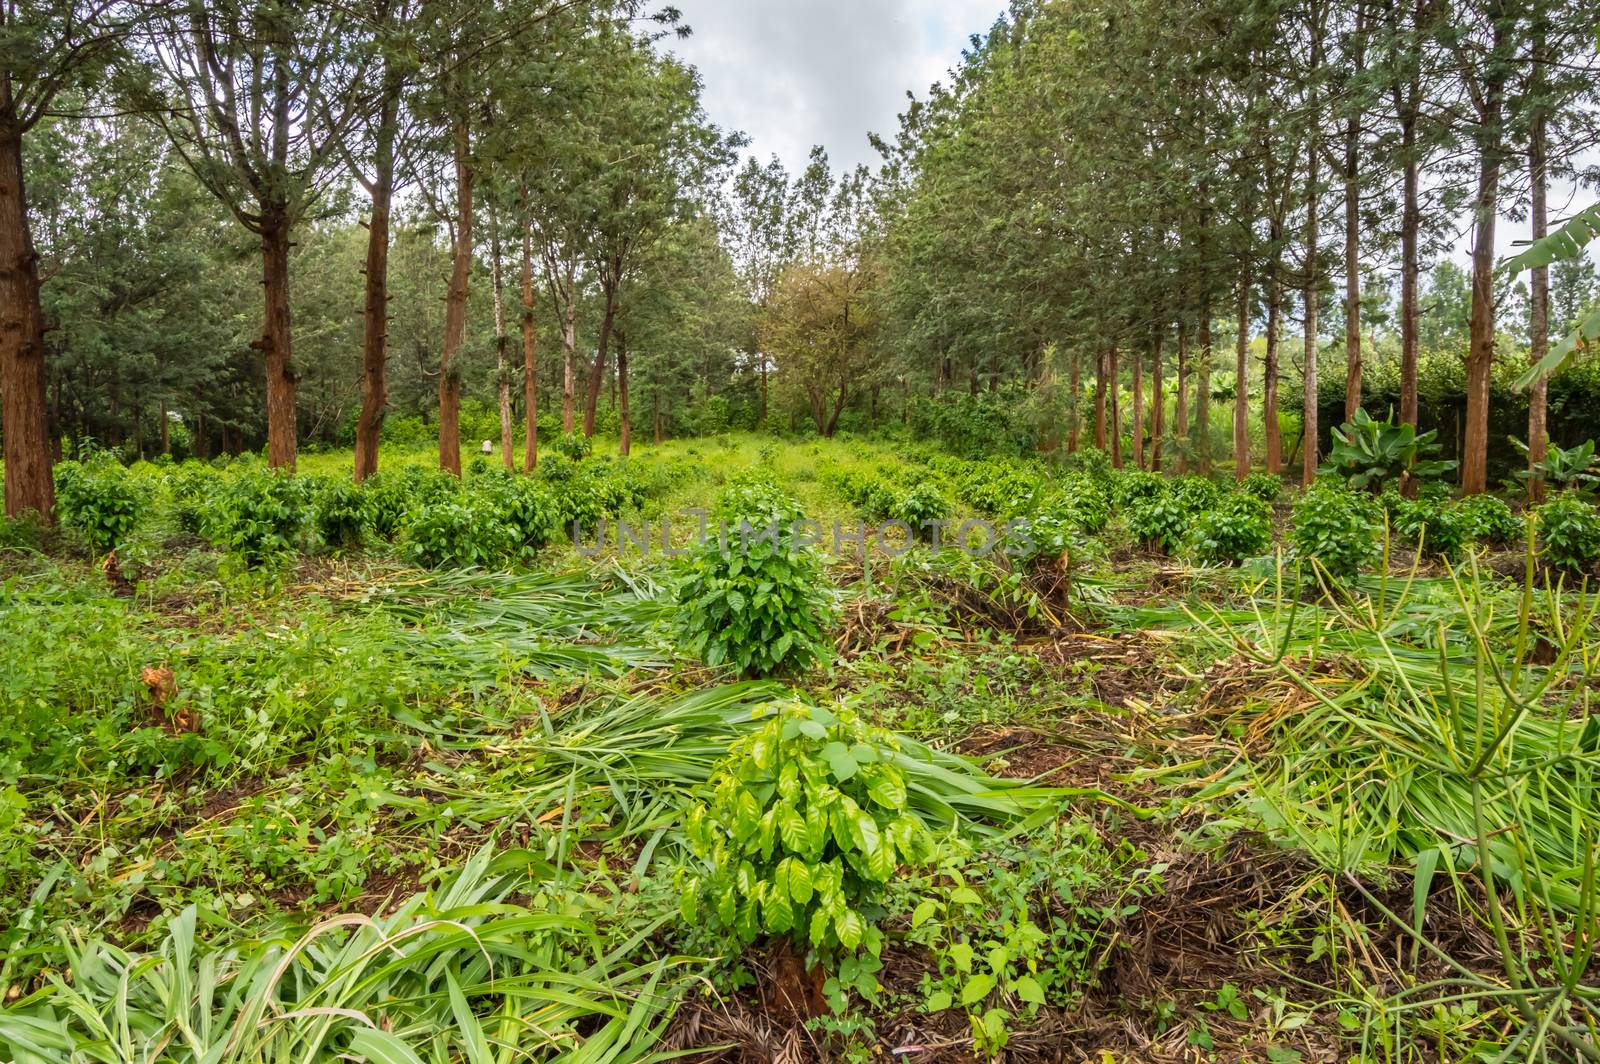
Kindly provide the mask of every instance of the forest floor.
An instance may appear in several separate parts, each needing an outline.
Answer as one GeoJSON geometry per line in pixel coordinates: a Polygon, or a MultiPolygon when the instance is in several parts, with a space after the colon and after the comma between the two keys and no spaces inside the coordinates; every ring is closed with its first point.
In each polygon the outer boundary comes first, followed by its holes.
{"type": "MultiPolygon", "coordinates": [[[[151,517],[150,547],[126,551],[118,569],[64,539],[0,550],[0,690],[13,738],[0,743],[1,1040],[21,1059],[18,1023],[97,962],[86,946],[168,957],[190,907],[194,939],[240,958],[346,913],[387,920],[440,911],[474,860],[524,861],[512,892],[494,898],[583,924],[596,940],[545,959],[549,968],[628,964],[569,993],[652,1002],[648,1015],[596,1004],[529,1055],[552,1060],[629,1015],[637,1020],[593,1060],[680,1049],[692,1059],[1142,1062],[1492,1059],[1515,1029],[1491,991],[1468,990],[1411,1013],[1405,995],[1438,979],[1504,985],[1505,961],[1460,837],[1433,851],[1415,841],[1427,786],[1398,787],[1392,746],[1317,748],[1330,706],[1370,696],[1379,657],[1444,637],[1461,587],[1442,567],[1394,567],[1393,586],[1367,590],[1382,642],[1352,643],[1361,618],[1286,585],[1280,563],[1195,569],[1120,541],[1115,523],[1063,571],[1025,575],[920,548],[897,557],[831,559],[838,614],[832,661],[783,685],[751,684],[679,656],[673,635],[672,561],[555,546],[517,572],[428,573],[400,564],[381,546],[242,569],[193,536],[151,517]],[[778,938],[741,949],[707,922],[681,918],[682,814],[757,704],[790,697],[854,707],[870,723],[1039,790],[1037,813],[950,839],[941,864],[901,868],[881,902],[882,969],[842,989],[778,938]],[[1369,775],[1390,820],[1358,825],[1367,798],[1341,786],[1369,775]],[[629,979],[652,964],[670,976],[637,993],[629,979]]],[[[819,467],[896,467],[895,450],[865,443],[785,444],[746,439],[672,444],[639,460],[698,467],[651,505],[656,516],[709,507],[730,474],[762,466],[824,526],[857,517],[819,467]]],[[[1476,574],[1467,601],[1514,617],[1518,592],[1507,559],[1476,574]]],[[[453,998],[436,986],[441,1058],[479,1058],[453,998]]],[[[518,1043],[473,1004],[495,1051],[518,1043]]],[[[1582,601],[1554,595],[1553,617],[1572,617],[1582,601]]]]}

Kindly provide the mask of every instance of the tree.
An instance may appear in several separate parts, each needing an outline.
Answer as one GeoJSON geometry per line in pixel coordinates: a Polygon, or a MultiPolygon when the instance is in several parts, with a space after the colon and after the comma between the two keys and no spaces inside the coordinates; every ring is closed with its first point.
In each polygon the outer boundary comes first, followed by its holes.
{"type": "Polygon", "coordinates": [[[370,51],[359,45],[359,24],[346,6],[273,0],[190,1],[157,8],[141,53],[143,78],[133,89],[134,98],[160,126],[200,183],[260,240],[264,305],[264,332],[255,345],[265,361],[269,464],[293,469],[297,448],[296,389],[298,374],[293,358],[289,258],[293,232],[332,176],[332,161],[350,124],[365,110],[370,51]]]}

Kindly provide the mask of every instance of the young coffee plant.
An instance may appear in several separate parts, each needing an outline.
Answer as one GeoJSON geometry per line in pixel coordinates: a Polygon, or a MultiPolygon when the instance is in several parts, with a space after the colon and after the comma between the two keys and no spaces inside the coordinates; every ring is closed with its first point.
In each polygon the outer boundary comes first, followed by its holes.
{"type": "Polygon", "coordinates": [[[1112,494],[1118,508],[1126,509],[1139,502],[1156,498],[1163,494],[1168,486],[1160,474],[1146,471],[1127,471],[1115,479],[1112,494]]]}
{"type": "Polygon", "coordinates": [[[414,514],[402,536],[402,554],[411,563],[428,568],[461,568],[491,566],[504,562],[513,552],[516,534],[503,518],[492,500],[477,492],[463,492],[459,498],[435,503],[414,514]]]}
{"type": "Polygon", "coordinates": [[[1292,542],[1296,556],[1304,561],[1316,563],[1333,578],[1339,580],[1353,579],[1372,558],[1378,544],[1378,527],[1374,504],[1371,499],[1334,485],[1319,485],[1303,494],[1294,506],[1292,542]]]}
{"type": "MultiPolygon", "coordinates": [[[[937,848],[924,823],[910,810],[906,774],[893,762],[898,743],[891,734],[867,725],[849,707],[826,708],[797,701],[763,707],[771,716],[757,731],[736,742],[709,778],[704,797],[689,808],[684,831],[699,868],[682,880],[681,909],[686,921],[699,921],[702,912],[744,944],[764,935],[785,936],[826,967],[860,951],[876,959],[884,939],[878,926],[886,887],[901,866],[915,867],[932,863],[937,848]]],[[[876,990],[876,980],[857,966],[858,987],[869,995],[876,990]]]]}
{"type": "Polygon", "coordinates": [[[1427,554],[1448,560],[1457,557],[1461,549],[1471,538],[1466,521],[1453,506],[1429,500],[1411,500],[1400,497],[1397,492],[1387,491],[1379,500],[1387,511],[1392,541],[1409,548],[1419,548],[1427,554]]]}
{"type": "Polygon", "coordinates": [[[1168,486],[1155,495],[1134,500],[1124,512],[1128,530],[1135,540],[1145,547],[1169,554],[1175,554],[1187,535],[1194,516],[1193,510],[1174,488],[1168,486]]]}
{"type": "Polygon", "coordinates": [[[714,514],[720,525],[692,555],[677,589],[677,631],[682,647],[712,666],[730,665],[749,677],[804,671],[826,655],[826,631],[832,622],[833,605],[817,550],[804,542],[797,527],[799,511],[795,503],[768,482],[734,482],[714,514]]]}
{"type": "Polygon", "coordinates": [[[167,497],[180,530],[188,535],[197,535],[201,533],[206,515],[211,505],[213,495],[219,488],[222,478],[213,468],[198,462],[186,462],[176,466],[166,479],[167,497]]]}
{"type": "Polygon", "coordinates": [[[1283,491],[1283,481],[1278,475],[1266,472],[1257,472],[1248,475],[1239,485],[1237,490],[1247,493],[1270,505],[1277,501],[1283,491]]]}
{"type": "Polygon", "coordinates": [[[1535,510],[1539,553],[1548,565],[1574,573],[1590,571],[1600,558],[1600,514],[1593,505],[1571,492],[1558,495],[1535,510]]]}
{"type": "Polygon", "coordinates": [[[578,432],[567,432],[556,438],[550,445],[551,450],[573,462],[579,462],[588,457],[592,451],[592,440],[578,432]]]}
{"type": "Polygon", "coordinates": [[[342,477],[329,477],[318,482],[314,489],[315,526],[318,536],[324,544],[337,549],[344,549],[358,546],[372,527],[371,497],[364,488],[342,477]]]}
{"type": "Polygon", "coordinates": [[[265,563],[302,549],[313,524],[313,514],[308,480],[264,469],[251,469],[233,478],[215,497],[205,521],[205,536],[250,566],[265,563]]]}
{"type": "Polygon", "coordinates": [[[934,485],[924,482],[902,490],[895,495],[889,509],[888,518],[906,523],[918,539],[931,539],[934,522],[947,520],[952,512],[951,502],[934,485]]]}
{"type": "Polygon", "coordinates": [[[554,495],[545,485],[524,477],[509,477],[479,488],[478,492],[489,500],[512,535],[514,553],[526,558],[534,557],[554,536],[560,528],[560,514],[554,495]]]}
{"type": "Polygon", "coordinates": [[[132,480],[123,466],[107,453],[101,453],[82,463],[65,461],[56,467],[57,513],[62,525],[80,534],[93,550],[99,553],[110,551],[132,531],[144,507],[145,495],[132,480]]]}
{"type": "Polygon", "coordinates": [[[1524,525],[1505,502],[1489,494],[1473,494],[1454,504],[1454,510],[1463,527],[1464,533],[1470,540],[1495,546],[1509,546],[1518,542],[1526,535],[1524,525]]]}
{"type": "Polygon", "coordinates": [[[1272,513],[1270,504],[1241,489],[1222,497],[1216,504],[1205,509],[1194,517],[1187,538],[1188,550],[1196,560],[1206,564],[1235,563],[1264,554],[1272,545],[1272,513]]]}
{"type": "Polygon", "coordinates": [[[383,469],[366,480],[362,488],[368,495],[369,515],[373,531],[385,539],[392,539],[401,533],[415,511],[422,511],[437,502],[454,499],[461,491],[461,482],[453,476],[437,468],[421,466],[406,466],[399,469],[383,469]]]}
{"type": "Polygon", "coordinates": [[[1053,493],[1058,502],[1051,507],[1058,510],[1063,502],[1073,512],[1078,527],[1086,534],[1097,535],[1103,531],[1109,519],[1111,510],[1109,494],[1103,485],[1092,477],[1081,473],[1069,473],[1059,478],[1057,491],[1053,493]]]}

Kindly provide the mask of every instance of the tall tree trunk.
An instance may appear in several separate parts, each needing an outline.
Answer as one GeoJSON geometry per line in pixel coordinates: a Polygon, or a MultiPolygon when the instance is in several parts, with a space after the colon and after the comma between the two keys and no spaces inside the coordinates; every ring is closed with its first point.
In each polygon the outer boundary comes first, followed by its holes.
{"type": "Polygon", "coordinates": [[[394,187],[394,146],[397,133],[399,89],[397,75],[385,74],[393,83],[392,91],[385,91],[375,132],[374,178],[369,188],[371,203],[364,281],[362,368],[362,403],[356,431],[354,466],[354,480],[359,484],[378,470],[382,423],[388,404],[386,377],[388,312],[387,275],[391,205],[394,187]]]}
{"type": "MultiPolygon", "coordinates": [[[[1547,175],[1547,116],[1542,106],[1536,103],[1530,135],[1528,155],[1531,190],[1531,237],[1536,242],[1548,236],[1547,175]]],[[[1545,501],[1546,485],[1537,474],[1548,454],[1547,410],[1548,386],[1546,377],[1541,374],[1530,388],[1528,430],[1529,500],[1534,503],[1545,501]]],[[[1537,366],[1549,352],[1549,273],[1547,265],[1531,270],[1530,285],[1530,361],[1537,366]]],[[[1543,64],[1546,60],[1544,28],[1541,24],[1536,27],[1533,50],[1533,95],[1540,94],[1543,86],[1543,64]]]]}
{"type": "MultiPolygon", "coordinates": [[[[1400,391],[1400,419],[1402,424],[1418,425],[1418,365],[1420,341],[1420,237],[1422,218],[1420,199],[1420,161],[1418,153],[1418,129],[1420,118],[1422,28],[1428,0],[1417,0],[1413,13],[1412,31],[1415,36],[1410,77],[1405,91],[1395,90],[1395,108],[1400,120],[1403,167],[1402,191],[1400,327],[1401,341],[1400,391]]],[[[1416,486],[1407,478],[1401,489],[1408,494],[1414,493],[1416,486]]]]}
{"type": "Polygon", "coordinates": [[[1118,348],[1113,346],[1107,355],[1111,437],[1111,455],[1113,468],[1119,469],[1123,468],[1123,459],[1120,412],[1120,353],[1118,348]]]}
{"type": "Polygon", "coordinates": [[[491,198],[490,205],[491,252],[491,269],[497,367],[497,395],[499,412],[502,461],[507,472],[515,470],[509,359],[509,339],[506,317],[501,237],[498,217],[491,198]]]}
{"type": "Polygon", "coordinates": [[[1237,331],[1235,368],[1236,372],[1235,395],[1233,414],[1233,443],[1236,480],[1242,482],[1250,473],[1248,418],[1249,409],[1248,386],[1249,307],[1250,287],[1248,269],[1246,265],[1239,280],[1237,302],[1237,331]]]}
{"type": "Polygon", "coordinates": [[[1068,454],[1077,454],[1080,444],[1081,418],[1081,351],[1075,350],[1071,357],[1069,371],[1069,384],[1072,395],[1069,413],[1068,454]]]}
{"type": "Polygon", "coordinates": [[[44,521],[52,521],[54,504],[43,319],[37,256],[31,236],[25,193],[22,132],[14,112],[9,80],[0,79],[0,198],[0,404],[0,428],[4,442],[4,496],[6,516],[13,517],[34,510],[44,521]]]}
{"type": "Polygon", "coordinates": [[[563,365],[563,432],[569,434],[574,431],[575,415],[574,397],[576,348],[576,284],[574,268],[569,265],[564,280],[563,365]]]}
{"type": "MultiPolygon", "coordinates": [[[[1489,399],[1495,336],[1494,276],[1496,223],[1503,149],[1501,123],[1506,73],[1502,67],[1490,66],[1484,80],[1478,132],[1479,169],[1478,186],[1474,203],[1475,223],[1472,256],[1472,294],[1467,365],[1467,404],[1461,468],[1461,491],[1465,496],[1486,491],[1489,399]]],[[[1499,57],[1508,35],[1504,18],[1493,19],[1493,53],[1499,57]]]]}
{"type": "Polygon", "coordinates": [[[1145,450],[1143,442],[1144,418],[1142,376],[1142,354],[1135,350],[1131,363],[1132,443],[1135,467],[1141,470],[1145,469],[1145,450]]]}
{"type": "Polygon", "coordinates": [[[290,236],[287,212],[278,206],[264,211],[260,227],[263,262],[263,278],[265,305],[264,333],[257,345],[263,352],[266,370],[266,390],[268,433],[268,461],[272,468],[294,471],[297,441],[296,377],[292,362],[289,286],[289,264],[290,236]]]}
{"type": "Polygon", "coordinates": [[[617,294],[615,284],[608,284],[605,288],[605,308],[597,340],[596,356],[590,371],[584,411],[583,430],[585,437],[593,437],[595,429],[597,403],[600,390],[604,386],[609,353],[608,349],[615,321],[617,294]]]}
{"type": "Polygon", "coordinates": [[[1165,403],[1163,391],[1162,332],[1158,331],[1153,338],[1151,357],[1152,362],[1151,385],[1151,442],[1150,469],[1155,472],[1161,472],[1165,413],[1165,403]]]}
{"type": "Polygon", "coordinates": [[[763,350],[758,354],[759,374],[759,396],[758,427],[764,427],[767,419],[768,403],[768,360],[766,354],[763,350]]]}
{"type": "Polygon", "coordinates": [[[158,411],[160,422],[161,453],[165,455],[171,455],[170,422],[167,399],[163,396],[160,401],[158,411]]]}
{"type": "Polygon", "coordinates": [[[1211,314],[1212,308],[1209,295],[1203,303],[1199,328],[1200,361],[1196,376],[1194,419],[1195,448],[1197,456],[1197,472],[1203,476],[1209,476],[1212,470],[1211,439],[1209,425],[1211,401],[1211,369],[1214,356],[1212,342],[1211,314]]]}
{"type": "Polygon", "coordinates": [[[1361,286],[1359,252],[1360,237],[1359,142],[1359,116],[1351,116],[1347,121],[1345,136],[1344,179],[1345,234],[1344,260],[1345,272],[1345,319],[1346,377],[1345,422],[1352,420],[1361,402],[1363,370],[1361,351],[1360,318],[1361,286]]]}
{"type": "Polygon", "coordinates": [[[521,297],[522,311],[520,323],[523,352],[524,396],[526,425],[525,438],[524,471],[531,472],[536,469],[538,460],[538,400],[537,341],[535,311],[535,296],[531,222],[525,220],[521,244],[521,297]]]}
{"type": "Polygon", "coordinates": [[[1276,475],[1281,474],[1283,461],[1281,436],[1279,424],[1279,351],[1282,295],[1280,278],[1281,252],[1275,250],[1267,279],[1267,318],[1265,342],[1263,409],[1267,472],[1276,475]]]}
{"type": "MultiPolygon", "coordinates": [[[[1181,443],[1187,441],[1189,426],[1187,391],[1189,373],[1188,344],[1188,324],[1179,325],[1178,335],[1177,388],[1174,415],[1174,438],[1181,443]]],[[[1186,472],[1187,462],[1185,448],[1180,445],[1176,465],[1178,474],[1186,472]]]]}
{"type": "Polygon", "coordinates": [[[1304,379],[1302,461],[1302,486],[1308,487],[1314,483],[1320,459],[1318,413],[1318,360],[1317,327],[1318,311],[1317,271],[1318,237],[1318,177],[1319,173],[1317,136],[1313,130],[1308,158],[1308,171],[1306,189],[1307,214],[1306,223],[1306,252],[1304,298],[1304,379]]]}
{"type": "Polygon", "coordinates": [[[473,189],[474,175],[470,157],[469,132],[464,118],[456,124],[454,152],[457,183],[457,214],[452,251],[452,273],[447,296],[443,341],[439,371],[439,453],[441,468],[459,477],[461,473],[461,459],[459,425],[461,385],[456,359],[464,344],[472,258],[473,189]]]}
{"type": "Polygon", "coordinates": [[[628,456],[631,451],[631,424],[628,388],[628,350],[625,335],[619,331],[616,333],[618,402],[620,423],[619,430],[619,455],[628,456]]]}
{"type": "Polygon", "coordinates": [[[1095,447],[1103,452],[1106,448],[1107,442],[1106,408],[1107,396],[1107,377],[1108,353],[1104,348],[1097,353],[1096,375],[1094,397],[1094,433],[1095,447]]]}

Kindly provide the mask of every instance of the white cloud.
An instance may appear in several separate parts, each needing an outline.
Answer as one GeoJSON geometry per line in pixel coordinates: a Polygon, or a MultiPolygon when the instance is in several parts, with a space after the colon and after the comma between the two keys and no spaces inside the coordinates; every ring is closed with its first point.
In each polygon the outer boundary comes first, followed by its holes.
{"type": "Polygon", "coordinates": [[[1004,7],[1001,0],[676,0],[694,34],[667,47],[698,68],[705,82],[704,103],[712,120],[725,128],[741,129],[753,138],[748,152],[761,159],[776,154],[793,171],[803,167],[812,144],[823,144],[837,168],[878,162],[867,138],[869,131],[892,137],[908,89],[921,95],[955,63],[970,34],[985,31],[1004,7]]]}

